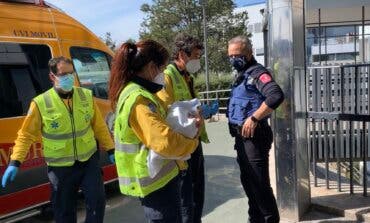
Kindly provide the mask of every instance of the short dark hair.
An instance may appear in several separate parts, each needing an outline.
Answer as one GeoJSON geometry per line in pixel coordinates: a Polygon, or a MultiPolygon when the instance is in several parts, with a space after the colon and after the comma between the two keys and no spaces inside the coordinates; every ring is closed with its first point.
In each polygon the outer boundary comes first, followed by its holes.
{"type": "Polygon", "coordinates": [[[189,57],[194,49],[198,49],[203,50],[203,45],[200,40],[195,37],[188,35],[189,34],[179,33],[175,38],[174,44],[173,53],[172,55],[173,59],[178,59],[179,53],[180,51],[184,51],[189,57]]]}
{"type": "Polygon", "coordinates": [[[72,64],[72,61],[69,59],[65,57],[61,56],[59,57],[51,58],[48,63],[48,65],[50,72],[54,73],[52,74],[57,74],[58,71],[57,66],[60,62],[64,62],[70,64],[72,64]]]}

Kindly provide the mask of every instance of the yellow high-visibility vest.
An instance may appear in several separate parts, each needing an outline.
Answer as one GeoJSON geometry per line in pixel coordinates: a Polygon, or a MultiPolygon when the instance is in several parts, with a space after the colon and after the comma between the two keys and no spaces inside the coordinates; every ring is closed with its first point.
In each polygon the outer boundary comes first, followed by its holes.
{"type": "Polygon", "coordinates": [[[163,159],[163,163],[162,168],[156,176],[152,178],[149,176],[148,165],[147,166],[148,149],[142,144],[129,125],[129,119],[132,107],[135,103],[138,96],[142,96],[150,100],[156,107],[162,117],[165,118],[166,114],[164,109],[158,102],[154,95],[149,92],[136,83],[130,82],[122,91],[119,98],[116,109],[116,117],[114,130],[115,140],[115,157],[118,176],[121,193],[128,195],[139,197],[143,197],[163,187],[173,178],[178,175],[179,171],[175,161],[163,159]]]}
{"type": "Polygon", "coordinates": [[[42,139],[44,156],[46,163],[50,166],[72,166],[76,160],[83,162],[87,160],[96,152],[97,148],[96,141],[94,137],[94,133],[91,126],[91,120],[94,114],[93,105],[93,98],[90,90],[78,87],[74,87],[73,89],[72,104],[73,102],[72,112],[70,112],[68,107],[64,103],[54,88],[51,89],[33,99],[37,105],[41,115],[42,121],[42,139]]]}

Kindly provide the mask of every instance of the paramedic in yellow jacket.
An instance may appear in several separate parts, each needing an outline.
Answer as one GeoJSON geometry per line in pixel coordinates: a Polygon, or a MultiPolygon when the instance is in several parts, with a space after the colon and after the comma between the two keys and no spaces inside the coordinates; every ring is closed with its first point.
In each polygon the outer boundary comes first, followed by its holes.
{"type": "MultiPolygon", "coordinates": [[[[178,158],[186,156],[192,153],[198,145],[198,138],[190,139],[172,130],[165,120],[167,108],[162,104],[155,94],[162,89],[164,82],[163,71],[168,62],[169,54],[163,46],[153,40],[146,40],[135,43],[123,43],[116,53],[112,67],[109,89],[109,96],[113,107],[116,111],[116,117],[114,130],[115,142],[115,156],[120,188],[122,194],[139,197],[148,222],[175,223],[181,223],[180,185],[179,171],[186,167],[183,161],[174,161],[178,158]],[[149,176],[147,158],[149,149],[168,159],[163,159],[162,167],[154,177],[149,176]]],[[[197,117],[197,126],[201,124],[201,119],[197,117]]]]}
{"type": "MultiPolygon", "coordinates": [[[[177,101],[189,100],[197,97],[194,87],[193,74],[200,70],[200,58],[202,53],[203,45],[197,38],[184,34],[178,34],[175,39],[172,57],[173,57],[173,63],[169,64],[164,71],[165,77],[165,88],[156,95],[168,106],[177,101]]],[[[183,218],[183,223],[201,223],[202,212],[203,208],[205,191],[204,159],[202,145],[200,141],[198,146],[194,153],[191,154],[191,159],[188,160],[189,167],[186,173],[182,175],[182,192],[183,212],[188,212],[188,217],[183,218]],[[193,196],[189,197],[189,193],[193,193],[193,196]]],[[[209,140],[203,124],[199,140],[205,143],[209,143],[209,140]]]]}
{"type": "Polygon", "coordinates": [[[87,89],[73,86],[74,80],[72,61],[62,56],[49,60],[50,78],[54,86],[49,90],[33,99],[22,127],[19,131],[11,157],[11,161],[2,178],[2,186],[5,187],[8,180],[13,181],[20,165],[24,160],[32,143],[42,138],[44,158],[48,167],[48,175],[51,185],[52,194],[51,198],[54,214],[54,218],[57,223],[76,222],[76,204],[78,196],[78,190],[81,189],[85,196],[86,208],[86,223],[103,223],[105,207],[105,195],[101,169],[99,163],[99,151],[95,140],[99,141],[99,146],[108,152],[110,160],[114,164],[114,144],[107,127],[96,104],[93,100],[92,92],[87,89]]]}

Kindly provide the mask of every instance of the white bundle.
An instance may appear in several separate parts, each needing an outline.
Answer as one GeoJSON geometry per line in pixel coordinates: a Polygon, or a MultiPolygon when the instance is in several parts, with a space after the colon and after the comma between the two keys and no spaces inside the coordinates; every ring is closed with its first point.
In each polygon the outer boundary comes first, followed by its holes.
{"type": "MultiPolygon", "coordinates": [[[[198,132],[198,128],[196,126],[196,121],[194,117],[200,104],[199,99],[193,99],[188,101],[179,101],[172,104],[169,109],[166,119],[167,122],[173,131],[177,132],[189,138],[194,138],[198,132]]],[[[147,163],[149,171],[150,177],[154,177],[159,172],[162,167],[164,158],[165,159],[184,160],[188,160],[190,157],[190,155],[183,157],[164,157],[158,154],[152,150],[149,150],[149,154],[147,159],[147,163]]]]}

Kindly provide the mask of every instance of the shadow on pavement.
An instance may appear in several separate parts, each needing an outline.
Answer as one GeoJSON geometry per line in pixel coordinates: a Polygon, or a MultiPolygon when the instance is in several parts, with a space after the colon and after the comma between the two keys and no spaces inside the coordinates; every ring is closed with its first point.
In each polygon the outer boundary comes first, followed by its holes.
{"type": "MultiPolygon", "coordinates": [[[[240,181],[240,174],[239,167],[237,163],[235,158],[227,156],[211,155],[205,155],[205,175],[206,173],[205,182],[205,203],[203,213],[203,217],[214,210],[214,209],[232,199],[245,198],[246,196],[242,188],[240,181]]],[[[241,207],[239,208],[245,208],[247,212],[248,207],[241,207]]]]}

